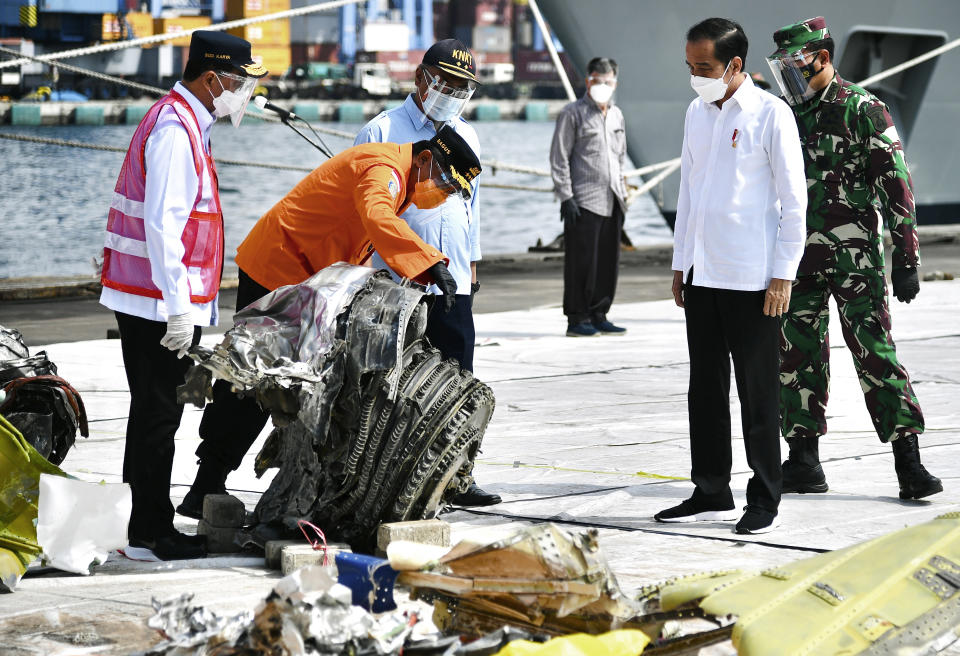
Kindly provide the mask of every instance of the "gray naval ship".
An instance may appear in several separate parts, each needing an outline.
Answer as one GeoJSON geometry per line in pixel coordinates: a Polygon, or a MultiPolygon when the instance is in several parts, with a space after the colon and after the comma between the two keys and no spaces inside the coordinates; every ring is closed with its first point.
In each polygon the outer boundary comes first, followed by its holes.
{"type": "MultiPolygon", "coordinates": [[[[637,167],[679,157],[686,106],[694,98],[684,54],[686,29],[705,18],[718,15],[742,24],[750,43],[745,70],[762,73],[771,80],[765,57],[775,50],[772,35],[777,28],[820,14],[825,17],[836,44],[835,60],[838,72],[844,78],[856,83],[960,37],[960,0],[807,0],[800,2],[778,0],[538,0],[541,11],[581,73],[592,56],[611,56],[621,65],[615,100],[626,116],[628,152],[637,167]]],[[[903,143],[913,178],[919,224],[960,222],[960,47],[867,87],[889,105],[903,143]]],[[[678,197],[679,173],[664,179],[661,206],[665,218],[672,226],[678,197]]]]}

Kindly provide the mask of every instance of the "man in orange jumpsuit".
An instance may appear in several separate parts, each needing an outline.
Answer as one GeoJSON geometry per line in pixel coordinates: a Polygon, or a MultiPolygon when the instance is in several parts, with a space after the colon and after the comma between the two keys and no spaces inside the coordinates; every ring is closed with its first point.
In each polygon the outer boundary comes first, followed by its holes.
{"type": "MultiPolygon", "coordinates": [[[[239,281],[237,299],[238,311],[278,287],[299,283],[337,261],[363,265],[376,249],[393,271],[418,282],[439,286],[447,310],[452,306],[457,285],[446,267],[447,259],[440,251],[422,241],[399,216],[413,202],[420,208],[438,207],[454,192],[469,198],[472,180],[482,171],[478,158],[463,139],[451,127],[444,127],[430,140],[411,144],[371,143],[349,148],[314,170],[259,220],[238,249],[239,281]]],[[[236,397],[225,380],[214,383],[214,401],[206,407],[199,431],[202,441],[196,452],[200,460],[196,479],[176,512],[184,516],[201,518],[204,495],[224,493],[227,474],[239,466],[244,455],[264,427],[269,416],[251,397],[236,397]]]]}

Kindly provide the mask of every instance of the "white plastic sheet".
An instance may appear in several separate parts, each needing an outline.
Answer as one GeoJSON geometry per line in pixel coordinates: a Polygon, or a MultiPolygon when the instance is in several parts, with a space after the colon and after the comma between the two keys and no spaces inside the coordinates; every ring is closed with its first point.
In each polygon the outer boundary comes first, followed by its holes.
{"type": "Polygon", "coordinates": [[[129,485],[85,482],[80,480],[42,474],[39,483],[39,494],[37,536],[47,565],[70,572],[89,575],[92,566],[105,562],[110,551],[127,545],[127,528],[132,506],[132,495],[129,485]]]}

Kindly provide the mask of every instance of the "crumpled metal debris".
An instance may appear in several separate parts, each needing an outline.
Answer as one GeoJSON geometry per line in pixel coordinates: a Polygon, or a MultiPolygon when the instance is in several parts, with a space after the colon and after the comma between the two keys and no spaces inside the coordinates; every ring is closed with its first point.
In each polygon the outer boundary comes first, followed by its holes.
{"type": "Polygon", "coordinates": [[[656,599],[635,601],[623,595],[600,550],[596,529],[573,534],[551,523],[523,528],[506,537],[486,543],[467,541],[457,544],[443,557],[423,570],[400,572],[397,583],[411,587],[411,597],[434,603],[434,621],[442,631],[475,638],[504,625],[520,628],[544,639],[578,633],[597,635],[621,629],[639,630],[651,639],[651,647],[659,648],[657,653],[695,653],[695,649],[727,640],[732,630],[732,618],[713,616],[694,606],[685,606],[665,611],[657,606],[656,599]]]}
{"type": "Polygon", "coordinates": [[[192,605],[193,595],[188,594],[163,602],[153,601],[155,614],[147,623],[163,635],[164,641],[146,652],[146,656],[188,656],[215,653],[219,656],[236,656],[252,654],[285,654],[292,656],[311,654],[381,654],[396,654],[408,640],[424,638],[415,629],[419,621],[417,615],[397,612],[375,616],[350,603],[351,591],[333,579],[328,568],[307,566],[280,580],[267,597],[255,610],[222,617],[202,607],[192,605]]]}
{"type": "Polygon", "coordinates": [[[57,367],[43,351],[31,357],[19,331],[0,326],[0,388],[4,393],[0,401],[0,411],[41,455],[57,466],[61,463],[74,443],[78,429],[85,438],[89,435],[86,413],[81,396],[67,381],[57,375],[57,367]]]}
{"type": "Polygon", "coordinates": [[[433,517],[445,497],[467,487],[472,479],[460,469],[474,458],[495,405],[491,390],[451,360],[447,361],[423,338],[428,311],[421,286],[394,283],[385,272],[339,263],[320,271],[302,284],[278,289],[235,315],[235,326],[215,349],[194,349],[192,356],[203,367],[194,367],[181,391],[181,400],[202,403],[213,376],[229,381],[241,393],[254,395],[261,406],[270,411],[276,427],[257,459],[258,475],[272,467],[280,469],[254,511],[265,539],[296,534],[297,521],[305,518],[322,527],[329,538],[348,542],[357,551],[372,551],[375,528],[381,523],[433,517]]]}

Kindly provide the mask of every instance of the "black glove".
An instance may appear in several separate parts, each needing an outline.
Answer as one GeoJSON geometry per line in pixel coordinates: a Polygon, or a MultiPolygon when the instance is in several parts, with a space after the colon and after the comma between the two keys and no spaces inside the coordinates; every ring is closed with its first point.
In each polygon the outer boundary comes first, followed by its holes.
{"type": "Polygon", "coordinates": [[[479,290],[480,288],[480,283],[479,281],[477,282],[471,283],[471,296],[475,295],[479,290]]]}
{"type": "Polygon", "coordinates": [[[573,228],[575,227],[576,221],[580,214],[579,208],[574,198],[572,198],[562,201],[560,210],[561,220],[573,228]]]}
{"type": "Polygon", "coordinates": [[[455,301],[455,296],[457,289],[457,284],[444,263],[442,261],[434,264],[427,270],[434,282],[440,289],[444,298],[444,311],[448,312],[453,308],[455,301]]]}
{"type": "Polygon", "coordinates": [[[915,266],[914,268],[894,268],[891,273],[892,283],[894,294],[899,301],[909,303],[918,295],[920,285],[918,274],[918,270],[915,266]]]}

